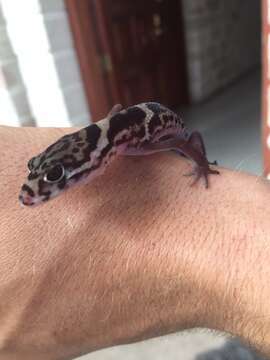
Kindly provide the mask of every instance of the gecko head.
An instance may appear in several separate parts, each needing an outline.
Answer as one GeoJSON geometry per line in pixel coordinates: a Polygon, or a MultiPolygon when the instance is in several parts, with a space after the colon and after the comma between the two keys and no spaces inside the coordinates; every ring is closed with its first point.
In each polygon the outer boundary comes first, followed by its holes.
{"type": "Polygon", "coordinates": [[[49,200],[57,196],[68,188],[86,177],[89,173],[90,154],[92,150],[91,146],[91,142],[86,141],[87,131],[83,129],[80,131],[72,134],[66,135],[50,146],[43,152],[29,160],[28,165],[29,174],[21,189],[19,196],[19,200],[22,205],[29,206],[33,206],[49,200]]]}
{"type": "Polygon", "coordinates": [[[54,164],[48,165],[43,170],[39,169],[35,169],[31,170],[28,176],[26,181],[23,185],[19,196],[19,200],[22,205],[33,206],[46,201],[58,195],[66,186],[66,179],[67,181],[65,166],[60,162],[54,164]]]}

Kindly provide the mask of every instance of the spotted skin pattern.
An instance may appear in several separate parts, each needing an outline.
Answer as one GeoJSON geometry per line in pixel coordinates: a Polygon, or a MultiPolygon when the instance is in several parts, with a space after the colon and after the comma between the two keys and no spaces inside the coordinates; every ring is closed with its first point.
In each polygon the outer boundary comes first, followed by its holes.
{"type": "Polygon", "coordinates": [[[29,160],[28,164],[29,174],[21,189],[19,200],[22,205],[31,206],[45,202],[61,193],[68,188],[82,181],[88,181],[103,173],[109,163],[118,155],[145,155],[159,151],[178,150],[195,161],[202,168],[207,168],[206,175],[217,172],[209,168],[203,142],[200,136],[193,140],[180,117],[172,111],[160,104],[152,102],[148,102],[122,109],[122,105],[115,105],[107,117],[76,132],[62,137],[38,155],[29,160]],[[195,151],[195,159],[189,150],[195,151]]]}

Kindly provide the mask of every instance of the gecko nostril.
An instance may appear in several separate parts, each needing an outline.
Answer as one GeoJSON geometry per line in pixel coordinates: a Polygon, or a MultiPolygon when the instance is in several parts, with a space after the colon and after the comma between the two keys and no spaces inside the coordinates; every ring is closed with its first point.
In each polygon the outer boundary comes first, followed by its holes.
{"type": "Polygon", "coordinates": [[[30,206],[35,204],[34,203],[31,196],[25,192],[21,192],[21,194],[19,196],[19,200],[22,205],[30,206]]]}

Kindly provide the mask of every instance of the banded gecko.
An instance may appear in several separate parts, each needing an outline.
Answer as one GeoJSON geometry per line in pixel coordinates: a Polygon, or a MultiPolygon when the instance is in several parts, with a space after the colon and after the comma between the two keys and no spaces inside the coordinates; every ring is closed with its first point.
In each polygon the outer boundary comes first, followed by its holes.
{"type": "Polygon", "coordinates": [[[208,174],[218,174],[219,172],[210,168],[209,165],[216,165],[216,162],[212,163],[208,162],[203,140],[199,132],[189,132],[180,117],[175,113],[161,104],[151,102],[147,102],[123,109],[120,104],[115,105],[105,118],[78,131],[64,136],[50,146],[43,152],[29,160],[28,164],[29,174],[21,189],[19,200],[21,204],[28,206],[36,205],[55,197],[67,189],[83,180],[88,181],[103,173],[107,166],[117,155],[146,155],[162,151],[174,150],[191,159],[195,163],[194,170],[189,175],[195,176],[193,184],[203,177],[208,188],[208,174]]]}

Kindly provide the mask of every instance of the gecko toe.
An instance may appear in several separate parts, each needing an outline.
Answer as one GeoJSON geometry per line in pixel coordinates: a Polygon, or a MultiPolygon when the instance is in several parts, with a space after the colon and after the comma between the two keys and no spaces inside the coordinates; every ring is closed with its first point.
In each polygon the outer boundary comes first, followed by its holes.
{"type": "Polygon", "coordinates": [[[216,160],[212,162],[208,162],[208,166],[209,165],[217,166],[218,164],[218,162],[216,160]]]}
{"type": "Polygon", "coordinates": [[[210,168],[209,167],[208,171],[209,169],[208,174],[211,174],[220,175],[220,172],[218,170],[214,170],[210,168]]]}
{"type": "Polygon", "coordinates": [[[209,174],[218,175],[221,173],[217,170],[214,170],[212,169],[208,166],[197,166],[196,164],[193,171],[183,175],[186,176],[193,176],[195,177],[193,181],[190,186],[192,187],[197,184],[201,177],[202,178],[203,178],[205,185],[205,189],[209,188],[209,174]]]}

